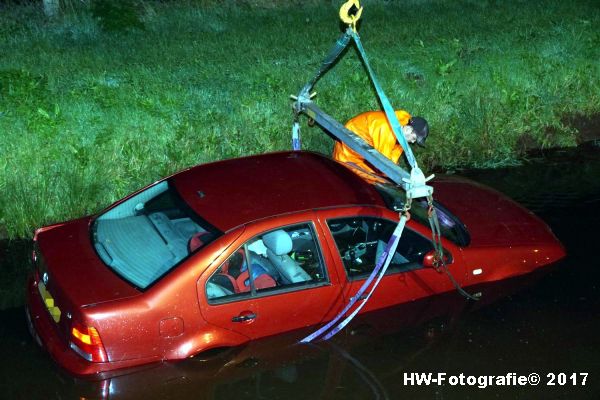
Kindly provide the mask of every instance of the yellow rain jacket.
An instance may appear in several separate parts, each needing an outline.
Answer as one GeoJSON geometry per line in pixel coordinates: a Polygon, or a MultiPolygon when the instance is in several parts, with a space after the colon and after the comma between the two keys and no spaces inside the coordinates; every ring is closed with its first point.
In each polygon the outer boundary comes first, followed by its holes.
{"type": "MultiPolygon", "coordinates": [[[[396,164],[403,152],[402,148],[399,144],[383,111],[371,111],[360,114],[351,119],[346,123],[345,127],[362,138],[370,145],[396,164]]],[[[334,147],[332,156],[335,160],[346,163],[351,163],[370,172],[375,172],[371,166],[365,162],[364,158],[344,144],[338,141],[334,147]]],[[[394,112],[402,126],[408,125],[411,115],[402,109],[394,112]]]]}

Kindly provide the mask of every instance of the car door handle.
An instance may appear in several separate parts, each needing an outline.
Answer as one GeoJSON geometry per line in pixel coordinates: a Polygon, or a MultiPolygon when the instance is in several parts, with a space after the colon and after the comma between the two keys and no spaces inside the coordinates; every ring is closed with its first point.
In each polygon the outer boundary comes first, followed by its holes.
{"type": "Polygon", "coordinates": [[[256,314],[252,313],[248,314],[247,314],[236,316],[232,318],[232,322],[244,322],[255,319],[257,317],[256,314]]]}

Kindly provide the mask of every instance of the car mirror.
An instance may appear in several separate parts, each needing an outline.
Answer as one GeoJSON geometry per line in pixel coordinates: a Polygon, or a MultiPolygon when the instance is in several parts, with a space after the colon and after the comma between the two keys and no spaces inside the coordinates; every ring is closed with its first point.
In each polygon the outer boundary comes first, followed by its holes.
{"type": "MultiPolygon", "coordinates": [[[[437,255],[435,250],[431,250],[424,256],[423,261],[422,263],[423,267],[427,267],[431,268],[439,266],[436,259],[437,255]]],[[[453,263],[453,258],[451,254],[446,250],[444,250],[444,261],[446,265],[449,265],[453,263]]]]}

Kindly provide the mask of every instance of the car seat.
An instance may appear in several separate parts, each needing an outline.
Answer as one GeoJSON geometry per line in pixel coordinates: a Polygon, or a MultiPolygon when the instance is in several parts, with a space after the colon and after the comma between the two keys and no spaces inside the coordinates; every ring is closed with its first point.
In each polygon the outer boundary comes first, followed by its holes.
{"type": "Polygon", "coordinates": [[[191,237],[188,242],[188,252],[191,253],[198,249],[198,248],[202,247],[213,239],[213,234],[207,231],[201,231],[191,237]]]}
{"type": "Polygon", "coordinates": [[[240,249],[226,260],[221,266],[215,275],[210,278],[210,282],[228,290],[232,293],[239,293],[240,291],[237,281],[237,278],[240,274],[240,270],[245,263],[244,250],[240,249]]]}
{"type": "Polygon", "coordinates": [[[237,293],[239,292],[237,283],[235,279],[231,276],[227,274],[222,273],[218,273],[211,277],[210,282],[228,290],[229,292],[233,293],[237,293]]]}
{"type": "MultiPolygon", "coordinates": [[[[273,287],[277,286],[275,279],[268,274],[267,270],[260,265],[252,262],[251,267],[252,275],[255,289],[264,289],[273,287]]],[[[240,274],[236,279],[236,282],[239,292],[246,292],[250,291],[251,287],[250,282],[250,275],[248,269],[245,264],[244,267],[240,274]]]]}
{"type": "MultiPolygon", "coordinates": [[[[270,276],[277,282],[282,282],[282,278],[279,272],[275,266],[271,262],[267,257],[267,249],[268,248],[264,247],[264,255],[257,253],[251,250],[250,246],[248,246],[248,255],[251,265],[257,264],[265,270],[269,276],[270,276]]],[[[259,241],[262,243],[262,240],[259,241]]]]}
{"type": "Polygon", "coordinates": [[[286,231],[280,229],[263,235],[262,239],[267,249],[267,256],[269,260],[273,264],[280,274],[284,283],[295,283],[299,282],[310,281],[311,278],[289,255],[293,248],[293,243],[291,237],[286,231]]]}

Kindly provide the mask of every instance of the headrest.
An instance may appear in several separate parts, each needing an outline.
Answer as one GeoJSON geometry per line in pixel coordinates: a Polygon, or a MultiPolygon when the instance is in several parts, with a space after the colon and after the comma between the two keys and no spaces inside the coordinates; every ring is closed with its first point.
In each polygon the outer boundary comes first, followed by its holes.
{"type": "Polygon", "coordinates": [[[192,237],[188,243],[188,248],[189,252],[192,252],[203,246],[208,242],[210,241],[211,237],[210,232],[205,231],[197,233],[193,236],[192,237]]]}
{"type": "Polygon", "coordinates": [[[283,230],[280,229],[263,235],[262,239],[266,247],[274,253],[274,254],[279,256],[288,254],[293,248],[292,240],[289,234],[283,230]]]}
{"type": "Polygon", "coordinates": [[[266,257],[267,253],[266,252],[267,249],[261,239],[258,239],[248,245],[248,250],[249,250],[259,255],[266,257]]]}

